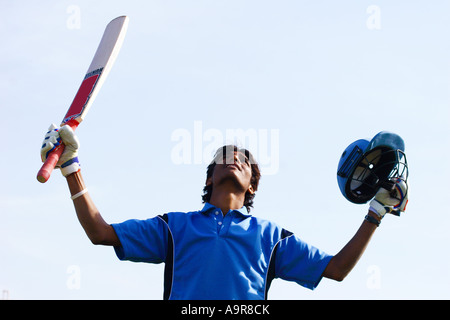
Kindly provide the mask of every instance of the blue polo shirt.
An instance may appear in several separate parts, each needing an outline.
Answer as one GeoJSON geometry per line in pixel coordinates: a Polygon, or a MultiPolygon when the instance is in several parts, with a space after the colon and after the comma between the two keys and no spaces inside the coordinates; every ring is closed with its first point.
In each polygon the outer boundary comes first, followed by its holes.
{"type": "Polygon", "coordinates": [[[185,300],[216,299],[227,300],[234,299],[249,300],[266,299],[271,282],[275,277],[295,282],[309,289],[314,289],[320,281],[324,270],[332,257],[314,247],[309,245],[288,231],[271,222],[250,215],[245,207],[238,210],[230,210],[224,217],[220,209],[206,202],[202,210],[191,212],[173,212],[145,220],[129,220],[119,224],[112,225],[122,245],[114,248],[117,256],[121,260],[152,263],[165,263],[164,282],[164,299],[181,299],[185,300]]]}

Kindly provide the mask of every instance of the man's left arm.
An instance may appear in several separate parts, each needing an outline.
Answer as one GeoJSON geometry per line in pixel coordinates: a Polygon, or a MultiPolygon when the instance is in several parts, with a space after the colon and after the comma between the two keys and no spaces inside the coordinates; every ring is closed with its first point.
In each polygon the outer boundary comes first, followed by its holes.
{"type": "Polygon", "coordinates": [[[323,273],[322,276],[328,278],[338,281],[342,281],[350,272],[362,256],[375,231],[380,224],[382,219],[386,213],[392,213],[397,215],[405,211],[408,200],[408,186],[402,179],[395,183],[394,193],[382,188],[378,192],[375,197],[370,203],[370,209],[364,221],[352,239],[331,259],[323,273]]]}
{"type": "MultiPolygon", "coordinates": [[[[364,220],[361,226],[353,237],[330,261],[323,273],[323,277],[329,278],[338,281],[342,281],[350,272],[359,260],[366,248],[377,227],[377,225],[366,220],[364,220]]],[[[368,215],[379,221],[378,216],[371,211],[369,211],[368,215]]]]}

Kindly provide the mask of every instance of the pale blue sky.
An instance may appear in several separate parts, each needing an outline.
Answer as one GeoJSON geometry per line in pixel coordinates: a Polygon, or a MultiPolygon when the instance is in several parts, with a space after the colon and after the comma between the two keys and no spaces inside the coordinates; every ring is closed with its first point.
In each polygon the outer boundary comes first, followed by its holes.
{"type": "Polygon", "coordinates": [[[381,130],[391,130],[404,137],[410,170],[410,203],[403,217],[386,216],[360,262],[342,284],[325,279],[314,292],[281,280],[275,280],[269,293],[270,299],[450,299],[449,215],[447,211],[450,116],[450,45],[448,39],[450,3],[446,1],[348,1],[159,1],[1,1],[0,35],[4,42],[0,49],[0,99],[1,105],[0,132],[3,139],[0,161],[3,172],[0,187],[0,291],[8,290],[10,299],[162,299],[163,266],[118,261],[112,248],[92,246],[78,223],[64,179],[57,171],[45,185],[34,179],[40,166],[39,149],[45,131],[51,122],[59,123],[69,106],[88,67],[107,23],[118,15],[129,15],[130,23],[122,50],[87,118],[77,131],[82,144],[80,152],[83,173],[91,195],[106,221],[111,223],[133,218],[148,218],[169,211],[200,210],[207,161],[203,154],[229,132],[245,131],[259,141],[254,156],[264,158],[264,147],[277,152],[265,161],[275,169],[262,177],[252,213],[275,222],[328,253],[336,254],[356,232],[367,210],[367,205],[354,205],[342,198],[335,178],[340,153],[354,140],[372,137],[381,130]],[[175,164],[172,153],[180,141],[171,139],[176,132],[189,133],[192,162],[175,164]],[[278,133],[271,141],[270,132],[278,133]]]}

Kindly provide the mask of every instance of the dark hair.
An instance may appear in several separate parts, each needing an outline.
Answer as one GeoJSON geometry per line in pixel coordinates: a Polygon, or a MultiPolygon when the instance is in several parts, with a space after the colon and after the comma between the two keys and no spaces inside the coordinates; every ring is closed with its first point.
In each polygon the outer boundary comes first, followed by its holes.
{"type": "MultiPolygon", "coordinates": [[[[223,163],[224,155],[227,155],[227,151],[229,152],[233,149],[233,155],[235,151],[243,153],[248,159],[250,163],[252,172],[252,176],[250,182],[253,187],[254,191],[257,191],[258,186],[261,175],[259,165],[255,160],[252,154],[246,149],[238,147],[234,145],[227,145],[218,149],[216,153],[212,162],[208,165],[207,170],[207,180],[212,177],[215,167],[217,163],[223,163]]],[[[206,185],[203,189],[203,193],[202,197],[203,203],[210,201],[212,193],[213,187],[212,183],[211,185],[206,185]]],[[[255,193],[251,194],[248,190],[245,195],[244,204],[249,213],[253,205],[253,200],[255,196],[255,193]]]]}

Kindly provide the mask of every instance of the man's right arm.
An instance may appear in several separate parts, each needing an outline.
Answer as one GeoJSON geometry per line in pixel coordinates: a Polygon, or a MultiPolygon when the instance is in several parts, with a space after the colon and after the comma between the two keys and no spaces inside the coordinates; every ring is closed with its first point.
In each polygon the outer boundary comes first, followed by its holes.
{"type": "MultiPolygon", "coordinates": [[[[121,244],[112,226],[106,223],[100,214],[92,200],[88,192],[87,192],[77,197],[73,200],[77,216],[81,224],[87,235],[93,244],[99,245],[120,246],[121,244]]],[[[72,196],[76,195],[86,189],[86,187],[80,171],[67,175],[66,177],[70,192],[72,196]]]]}

